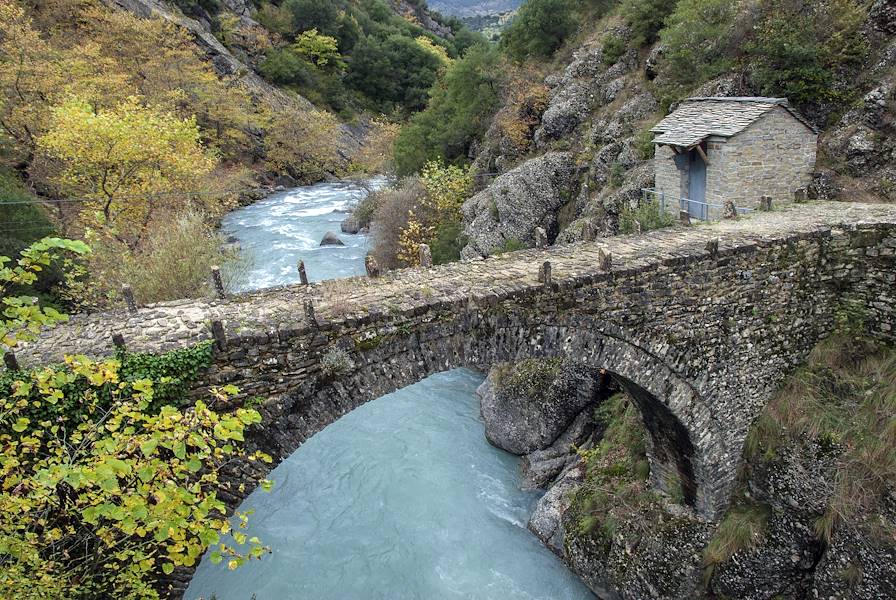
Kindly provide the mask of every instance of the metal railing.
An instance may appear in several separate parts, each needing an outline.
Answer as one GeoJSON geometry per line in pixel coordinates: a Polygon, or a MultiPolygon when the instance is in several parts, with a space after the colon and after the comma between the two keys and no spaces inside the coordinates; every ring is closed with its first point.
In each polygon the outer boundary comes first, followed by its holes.
{"type": "MultiPolygon", "coordinates": [[[[685,211],[689,213],[691,218],[708,221],[722,219],[725,205],[672,196],[654,188],[642,188],[642,200],[649,202],[658,202],[660,211],[672,213],[677,217],[680,211],[685,211]]],[[[755,209],[735,206],[738,214],[746,214],[754,211],[755,209]]]]}

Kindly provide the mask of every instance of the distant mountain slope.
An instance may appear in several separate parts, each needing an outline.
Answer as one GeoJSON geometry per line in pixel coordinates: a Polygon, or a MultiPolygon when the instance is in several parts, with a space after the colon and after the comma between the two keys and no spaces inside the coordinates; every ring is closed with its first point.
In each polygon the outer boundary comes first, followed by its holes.
{"type": "Polygon", "coordinates": [[[481,15],[491,15],[513,10],[517,8],[522,4],[522,0],[430,0],[428,3],[431,8],[442,14],[447,15],[461,17],[465,17],[481,15]]]}

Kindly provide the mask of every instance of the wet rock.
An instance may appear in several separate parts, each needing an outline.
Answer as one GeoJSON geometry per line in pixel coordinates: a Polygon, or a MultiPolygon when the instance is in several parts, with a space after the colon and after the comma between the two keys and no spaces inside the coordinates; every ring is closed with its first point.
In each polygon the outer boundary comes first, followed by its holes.
{"type": "Polygon", "coordinates": [[[350,214],[343,220],[340,226],[342,232],[350,234],[358,234],[361,228],[359,221],[355,215],[350,214]]]}
{"type": "Polygon", "coordinates": [[[584,478],[582,471],[577,467],[571,467],[566,470],[551,487],[544,496],[539,499],[527,525],[528,529],[534,533],[548,548],[561,557],[565,556],[565,529],[563,523],[563,515],[569,508],[571,503],[570,494],[580,485],[584,478]]]}
{"type": "Polygon", "coordinates": [[[342,241],[334,232],[328,231],[324,235],[320,242],[319,246],[344,246],[344,243],[342,241]]]}
{"type": "Polygon", "coordinates": [[[565,431],[584,408],[593,402],[596,394],[596,382],[592,371],[560,359],[528,359],[515,364],[503,364],[492,368],[486,381],[477,391],[480,397],[486,436],[490,443],[509,452],[521,455],[548,448],[565,431]]]}
{"type": "Polygon", "coordinates": [[[291,176],[287,174],[281,174],[274,179],[272,183],[276,188],[292,188],[298,185],[297,181],[291,176]]]}

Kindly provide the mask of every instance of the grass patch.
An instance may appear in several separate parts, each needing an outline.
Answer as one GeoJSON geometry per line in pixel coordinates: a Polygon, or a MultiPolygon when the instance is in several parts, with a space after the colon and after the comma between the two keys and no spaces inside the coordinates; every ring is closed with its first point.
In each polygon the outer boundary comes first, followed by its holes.
{"type": "Polygon", "coordinates": [[[754,547],[758,542],[766,530],[771,509],[766,505],[756,504],[745,504],[731,509],[727,513],[704,552],[703,564],[708,567],[727,561],[737,552],[754,547]]]}
{"type": "Polygon", "coordinates": [[[528,248],[524,243],[517,239],[512,238],[506,240],[500,247],[493,252],[493,255],[497,255],[521,250],[528,248]]]}
{"type": "Polygon", "coordinates": [[[495,374],[495,385],[498,392],[508,392],[517,397],[534,398],[542,398],[546,396],[554,382],[559,375],[562,367],[563,359],[559,358],[542,359],[538,358],[532,358],[513,363],[507,363],[497,366],[495,374]]]}
{"type": "Polygon", "coordinates": [[[816,346],[804,367],[793,375],[768,405],[751,430],[744,452],[748,459],[772,461],[782,447],[791,443],[812,444],[814,451],[836,455],[833,475],[833,490],[826,511],[816,523],[817,535],[828,542],[835,528],[842,524],[871,526],[874,519],[863,518],[876,511],[888,488],[896,478],[896,348],[873,341],[863,335],[851,315],[842,318],[842,330],[816,346]]]}
{"type": "Polygon", "coordinates": [[[605,428],[601,441],[592,449],[578,451],[585,465],[586,475],[584,483],[574,494],[571,511],[577,518],[577,533],[594,536],[609,547],[621,523],[637,527],[639,523],[648,524],[640,517],[644,505],[655,499],[646,486],[650,470],[646,454],[646,433],[638,409],[625,394],[616,394],[602,403],[594,416],[605,428]]]}

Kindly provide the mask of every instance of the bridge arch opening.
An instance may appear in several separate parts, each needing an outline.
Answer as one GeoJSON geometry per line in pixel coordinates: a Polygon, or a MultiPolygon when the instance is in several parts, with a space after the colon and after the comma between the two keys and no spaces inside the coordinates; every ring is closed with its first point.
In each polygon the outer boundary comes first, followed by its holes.
{"type": "Polygon", "coordinates": [[[679,485],[684,504],[694,507],[697,501],[697,485],[694,473],[694,447],[687,431],[675,415],[651,393],[636,383],[613,372],[612,377],[621,388],[627,393],[639,410],[643,422],[648,434],[648,456],[651,472],[651,485],[675,496],[679,485]]]}

